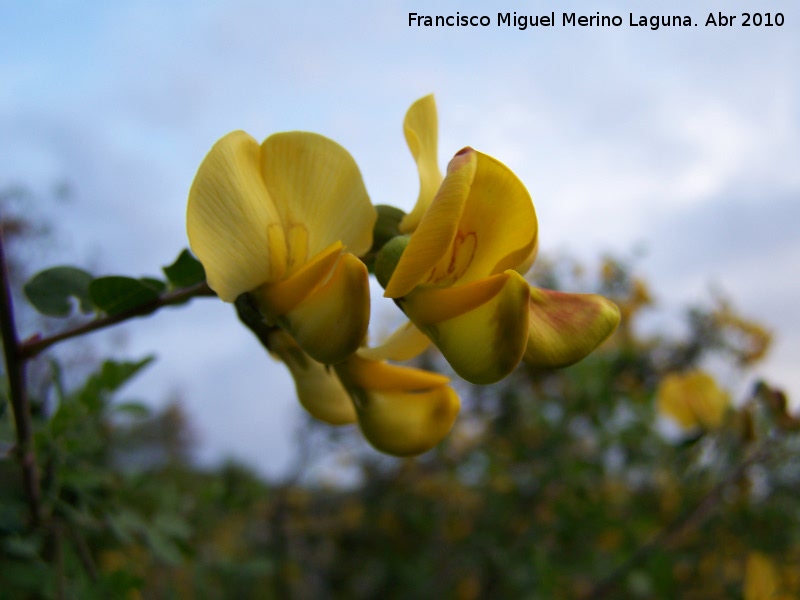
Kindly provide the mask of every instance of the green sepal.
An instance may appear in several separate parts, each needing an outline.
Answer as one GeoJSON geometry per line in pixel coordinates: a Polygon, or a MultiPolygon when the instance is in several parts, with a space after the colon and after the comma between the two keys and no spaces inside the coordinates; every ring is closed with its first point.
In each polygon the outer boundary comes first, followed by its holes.
{"type": "Polygon", "coordinates": [[[378,215],[373,231],[373,241],[371,249],[365,256],[361,257],[369,272],[374,273],[375,262],[378,254],[387,243],[394,238],[400,235],[399,227],[400,223],[405,216],[405,212],[398,208],[388,205],[378,205],[375,207],[378,215]]]}
{"type": "Polygon", "coordinates": [[[371,251],[377,253],[388,242],[392,239],[400,235],[399,225],[406,213],[400,209],[389,205],[376,205],[376,209],[378,216],[373,231],[373,245],[371,251]]]}
{"type": "Polygon", "coordinates": [[[376,257],[374,264],[374,271],[377,280],[382,287],[386,287],[404,251],[408,244],[410,239],[410,235],[400,235],[391,239],[381,248],[376,257]]]}

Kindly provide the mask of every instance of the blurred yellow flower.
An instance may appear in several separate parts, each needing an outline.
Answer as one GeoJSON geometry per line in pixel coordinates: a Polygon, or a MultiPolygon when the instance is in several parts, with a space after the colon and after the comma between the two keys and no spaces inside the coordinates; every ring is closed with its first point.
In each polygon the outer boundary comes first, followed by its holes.
{"type": "Polygon", "coordinates": [[[443,179],[436,165],[437,140],[435,104],[431,95],[416,102],[405,117],[406,139],[419,168],[420,192],[416,206],[401,223],[401,232],[410,233],[405,249],[389,267],[392,276],[385,276],[385,296],[392,297],[417,328],[433,341],[460,377],[474,383],[492,383],[508,375],[522,359],[533,366],[554,367],[567,366],[583,358],[612,333],[619,322],[619,309],[604,297],[588,294],[569,294],[531,287],[523,277],[535,258],[538,241],[538,223],[529,193],[513,172],[502,163],[471,148],[463,148],[451,161],[443,179]]]}
{"type": "Polygon", "coordinates": [[[781,591],[781,582],[778,570],[768,556],[759,552],[749,552],[746,561],[743,595],[744,600],[792,600],[795,596],[781,591]]]}
{"type": "Polygon", "coordinates": [[[723,422],[726,413],[730,405],[730,399],[727,393],[720,389],[712,376],[702,371],[694,371],[686,373],[674,373],[666,375],[660,383],[657,392],[657,407],[662,414],[673,419],[684,429],[699,427],[710,429],[719,427],[723,422]]]}
{"type": "Polygon", "coordinates": [[[718,299],[719,306],[712,313],[715,323],[727,334],[725,338],[729,348],[735,353],[741,366],[750,366],[764,359],[771,346],[773,338],[772,334],[757,322],[738,315],[725,299],[718,299]]]}
{"type": "Polygon", "coordinates": [[[449,379],[445,376],[418,369],[398,366],[354,354],[333,367],[324,366],[310,358],[285,331],[277,329],[270,335],[269,344],[271,351],[287,365],[294,379],[298,398],[306,410],[320,420],[337,425],[357,422],[367,440],[379,451],[398,456],[417,455],[433,448],[450,430],[459,411],[460,401],[456,393],[448,384],[449,379]]]}
{"type": "Polygon", "coordinates": [[[276,133],[260,144],[243,131],[234,131],[218,141],[202,162],[190,191],[187,210],[187,230],[191,247],[205,268],[209,285],[225,302],[232,302],[243,293],[251,293],[268,323],[279,325],[289,331],[305,352],[321,363],[338,362],[356,350],[365,338],[369,317],[368,270],[357,257],[369,251],[376,215],[354,160],[340,145],[320,135],[303,132],[276,133]]]}

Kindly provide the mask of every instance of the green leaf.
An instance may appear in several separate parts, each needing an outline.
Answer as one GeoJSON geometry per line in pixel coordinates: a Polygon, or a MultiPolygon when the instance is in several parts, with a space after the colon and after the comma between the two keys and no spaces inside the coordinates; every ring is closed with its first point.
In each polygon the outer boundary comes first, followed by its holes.
{"type": "Polygon", "coordinates": [[[49,316],[62,317],[67,317],[72,314],[74,305],[72,298],[76,298],[81,312],[86,313],[93,312],[89,289],[93,279],[92,275],[80,269],[66,266],[60,266],[47,269],[38,273],[24,285],[24,293],[32,305],[41,313],[49,316]]]}
{"type": "Polygon", "coordinates": [[[61,486],[69,489],[71,493],[78,499],[87,498],[98,491],[106,490],[111,488],[114,481],[114,475],[108,470],[97,468],[93,468],[85,464],[81,464],[78,468],[62,468],[59,473],[61,486]]]}
{"type": "Polygon", "coordinates": [[[12,497],[5,495],[0,506],[0,530],[4,539],[8,539],[12,536],[21,535],[28,531],[25,516],[26,512],[22,496],[18,495],[12,497]]]}
{"type": "Polygon", "coordinates": [[[77,427],[81,423],[86,421],[87,411],[83,405],[69,402],[60,402],[52,418],[47,421],[47,425],[50,435],[54,438],[59,438],[77,427]]]}
{"type": "Polygon", "coordinates": [[[121,403],[114,406],[115,411],[126,414],[134,418],[146,418],[151,415],[151,411],[148,406],[140,402],[124,402],[126,403],[121,403]]]}
{"type": "Polygon", "coordinates": [[[142,369],[154,360],[154,356],[148,356],[136,362],[120,362],[108,360],[104,362],[100,374],[100,382],[104,389],[108,391],[115,391],[128,381],[142,369]]]}
{"type": "Polygon", "coordinates": [[[60,363],[56,360],[51,358],[48,361],[51,372],[51,378],[56,398],[59,404],[63,403],[67,395],[65,391],[63,370],[60,363]]]}
{"type": "Polygon", "coordinates": [[[104,362],[100,370],[89,377],[83,387],[76,395],[79,402],[93,410],[98,410],[104,406],[108,395],[118,389],[152,361],[154,357],[150,356],[136,362],[120,362],[108,360],[104,362]]]}
{"type": "Polygon", "coordinates": [[[123,544],[129,544],[133,542],[136,536],[147,528],[146,524],[139,515],[129,509],[123,508],[117,512],[105,515],[105,520],[112,534],[117,540],[123,544]]]}
{"type": "Polygon", "coordinates": [[[28,598],[32,597],[51,598],[55,597],[54,575],[55,569],[40,560],[3,560],[0,564],[0,580],[3,584],[1,598],[28,598]]]}
{"type": "Polygon", "coordinates": [[[134,567],[119,567],[110,572],[104,571],[99,574],[99,579],[91,584],[91,591],[95,594],[92,598],[104,599],[107,598],[121,598],[140,597],[138,590],[143,586],[144,581],[141,577],[134,573],[134,567]]]}
{"type": "Polygon", "coordinates": [[[148,277],[142,277],[139,281],[156,291],[159,295],[167,291],[167,283],[162,280],[154,278],[148,277]]]}
{"type": "Polygon", "coordinates": [[[176,288],[188,287],[205,281],[206,275],[202,265],[188,250],[184,249],[172,265],[167,266],[162,269],[171,285],[176,288]]]}
{"type": "Polygon", "coordinates": [[[147,529],[145,533],[145,540],[149,548],[156,559],[168,565],[178,565],[182,559],[182,555],[178,546],[171,540],[159,532],[152,529],[147,529]]]}
{"type": "Polygon", "coordinates": [[[129,310],[158,299],[159,293],[150,280],[142,280],[120,276],[109,276],[95,279],[89,286],[89,294],[94,304],[109,315],[117,314],[129,310]]]}
{"type": "Polygon", "coordinates": [[[153,528],[162,534],[172,539],[179,540],[188,540],[191,534],[191,529],[186,520],[177,514],[169,513],[158,513],[153,520],[153,528]]]}
{"type": "Polygon", "coordinates": [[[38,556],[40,543],[36,538],[13,535],[4,538],[2,542],[2,548],[4,552],[16,558],[29,559],[34,559],[38,556]]]}

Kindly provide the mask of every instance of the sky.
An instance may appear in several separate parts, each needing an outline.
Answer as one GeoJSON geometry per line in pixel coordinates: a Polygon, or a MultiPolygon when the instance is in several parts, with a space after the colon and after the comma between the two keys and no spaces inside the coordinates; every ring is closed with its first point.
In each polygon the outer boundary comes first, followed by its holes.
{"type": "MultiPolygon", "coordinates": [[[[157,275],[186,245],[185,202],[196,169],[214,142],[227,132],[241,128],[261,140],[276,131],[305,129],[326,135],[346,147],[358,163],[373,202],[410,209],[418,194],[416,170],[402,136],[402,118],[411,102],[434,92],[439,110],[441,165],[466,144],[505,161],[531,191],[539,218],[541,254],[569,254],[595,266],[603,254],[635,258],[636,269],[650,282],[658,313],[676,320],[686,305],[710,300],[710,290],[722,290],[738,310],[777,332],[769,360],[732,386],[744,386],[761,375],[800,399],[800,276],[800,7],[794,1],[700,1],[502,0],[498,2],[427,0],[269,2],[265,1],[54,1],[0,1],[0,188],[21,184],[34,191],[26,209],[54,229],[51,248],[29,257],[35,268],[67,263],[101,274],[157,275]],[[409,27],[411,12],[429,15],[489,15],[491,27],[409,27]],[[521,29],[496,25],[497,12],[556,16],[556,27],[521,29]],[[563,13],[621,15],[621,27],[561,27],[563,13]],[[690,15],[697,27],[629,27],[630,15],[690,15]],[[741,27],[742,13],[757,10],[783,14],[782,27],[741,27]],[[737,15],[732,27],[705,27],[707,16],[737,15]],[[66,183],[67,198],[53,201],[53,190],[66,183]]],[[[178,395],[191,416],[206,464],[232,456],[268,475],[281,475],[292,458],[299,412],[289,376],[238,323],[230,305],[201,298],[188,307],[129,323],[94,339],[121,359],[156,353],[158,360],[125,393],[156,405],[178,395]]],[[[397,319],[392,306],[376,302],[377,323],[397,319]]]]}

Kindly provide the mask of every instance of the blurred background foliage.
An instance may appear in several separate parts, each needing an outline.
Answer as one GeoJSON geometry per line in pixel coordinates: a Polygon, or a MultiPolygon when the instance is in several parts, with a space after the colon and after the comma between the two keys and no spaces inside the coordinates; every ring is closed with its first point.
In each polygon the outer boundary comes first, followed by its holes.
{"type": "MultiPolygon", "coordinates": [[[[524,369],[488,388],[458,384],[464,407],[453,431],[438,448],[417,459],[393,459],[370,450],[347,428],[334,429],[307,419],[299,436],[296,467],[283,481],[266,481],[244,466],[231,462],[215,470],[200,469],[190,460],[195,442],[188,417],[177,400],[159,412],[125,400],[122,386],[150,363],[150,357],[120,363],[82,354],[78,366],[62,364],[46,354],[31,364],[29,385],[33,412],[35,449],[41,476],[43,520],[32,524],[14,444],[14,425],[5,387],[0,388],[0,598],[104,599],[325,598],[740,598],[800,598],[799,420],[790,413],[784,393],[759,380],[742,393],[740,384],[769,349],[770,332],[737,313],[730,300],[712,296],[705,305],[687,308],[682,322],[642,327],[641,320],[658,313],[647,285],[627,260],[606,259],[592,272],[566,258],[539,260],[531,278],[538,286],[599,292],[617,301],[624,317],[620,329],[602,348],[577,365],[556,372],[524,369]],[[713,370],[720,418],[671,423],[658,411],[665,403],[703,403],[703,393],[666,391],[664,379],[713,370]]],[[[9,246],[37,230],[4,210],[2,230],[9,246]]],[[[17,290],[28,275],[12,250],[12,279],[17,290]]],[[[424,355],[422,365],[448,372],[447,365],[434,355],[424,355]]]]}

